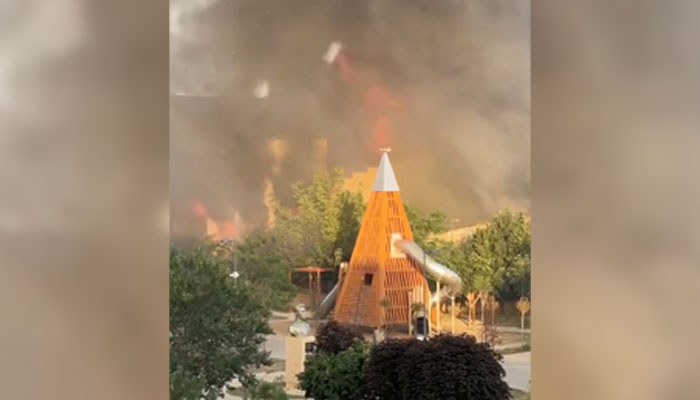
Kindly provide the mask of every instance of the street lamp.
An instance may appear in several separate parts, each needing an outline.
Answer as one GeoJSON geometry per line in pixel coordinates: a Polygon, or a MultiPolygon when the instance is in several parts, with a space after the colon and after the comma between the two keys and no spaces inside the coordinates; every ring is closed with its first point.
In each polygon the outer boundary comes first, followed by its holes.
{"type": "Polygon", "coordinates": [[[228,276],[234,279],[234,283],[236,283],[238,278],[240,277],[240,274],[237,269],[237,258],[238,253],[236,248],[238,243],[234,240],[230,239],[227,239],[222,242],[233,251],[233,264],[234,270],[228,276]]]}

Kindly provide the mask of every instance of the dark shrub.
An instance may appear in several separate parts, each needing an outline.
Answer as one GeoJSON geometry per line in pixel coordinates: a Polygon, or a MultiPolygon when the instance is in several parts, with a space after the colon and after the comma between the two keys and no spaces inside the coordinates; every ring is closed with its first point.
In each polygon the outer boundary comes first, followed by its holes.
{"type": "Polygon", "coordinates": [[[493,351],[488,345],[479,343],[471,336],[440,335],[428,341],[408,340],[388,340],[377,345],[372,351],[366,363],[362,393],[368,398],[380,400],[407,400],[411,399],[432,400],[446,400],[450,399],[469,400],[506,400],[511,398],[508,386],[503,379],[505,373],[499,362],[501,356],[493,351]]]}
{"type": "Polygon", "coordinates": [[[305,396],[320,400],[358,400],[362,398],[360,391],[364,368],[369,352],[369,345],[356,340],[350,348],[335,354],[327,354],[311,356],[306,360],[304,372],[299,375],[299,387],[305,391],[305,396]]]}
{"type": "Polygon", "coordinates": [[[363,341],[363,337],[358,333],[348,328],[341,325],[334,321],[330,321],[319,328],[316,334],[316,354],[336,354],[350,348],[353,343],[357,340],[363,341]]]}

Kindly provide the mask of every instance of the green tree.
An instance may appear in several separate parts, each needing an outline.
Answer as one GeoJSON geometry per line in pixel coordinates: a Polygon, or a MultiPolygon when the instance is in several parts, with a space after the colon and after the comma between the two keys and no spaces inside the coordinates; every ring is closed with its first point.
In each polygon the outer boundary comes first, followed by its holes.
{"type": "Polygon", "coordinates": [[[286,309],[296,293],[296,287],[290,282],[289,277],[292,267],[279,249],[274,236],[262,231],[254,231],[245,236],[241,242],[233,249],[237,270],[240,274],[239,281],[244,285],[248,285],[258,301],[265,304],[274,309],[286,309]]]}
{"type": "Polygon", "coordinates": [[[353,248],[364,206],[361,195],[343,190],[343,169],[337,168],[332,175],[324,170],[317,171],[308,186],[301,182],[295,183],[291,189],[296,207],[290,208],[284,207],[275,199],[277,220],[273,231],[280,249],[288,258],[290,264],[295,266],[310,265],[325,267],[335,267],[341,261],[349,259],[353,248]]]}
{"type": "Polygon", "coordinates": [[[446,214],[439,211],[435,211],[424,217],[418,210],[410,205],[404,204],[404,208],[412,231],[415,242],[424,249],[433,247],[432,246],[430,238],[433,234],[445,232],[447,230],[446,221],[446,214]]]}
{"type": "Polygon", "coordinates": [[[300,388],[305,391],[305,396],[320,400],[357,400],[362,399],[360,391],[363,377],[363,371],[369,352],[369,344],[356,340],[350,348],[335,354],[331,353],[312,356],[307,359],[304,370],[299,376],[300,388]]]}
{"type": "Polygon", "coordinates": [[[266,334],[272,333],[267,322],[268,310],[258,302],[247,286],[234,283],[229,276],[231,264],[216,246],[206,242],[187,253],[172,249],[170,255],[170,396],[171,400],[212,399],[219,395],[224,384],[236,377],[244,384],[254,382],[251,369],[270,363],[268,354],[260,349],[266,334]]]}
{"type": "Polygon", "coordinates": [[[203,396],[204,390],[207,386],[203,379],[195,376],[182,366],[177,363],[173,363],[171,358],[170,373],[169,379],[170,383],[170,399],[198,399],[203,396]]]}
{"type": "Polygon", "coordinates": [[[361,193],[354,193],[344,190],[339,195],[335,204],[338,209],[338,230],[335,242],[335,248],[340,249],[342,261],[348,261],[352,253],[359,230],[363,214],[365,210],[365,205],[361,193]]]}
{"type": "Polygon", "coordinates": [[[258,382],[246,390],[247,398],[251,400],[288,400],[289,398],[283,388],[279,385],[274,383],[268,382],[258,382]]]}
{"type": "Polygon", "coordinates": [[[464,264],[461,264],[458,271],[466,284],[465,291],[481,291],[496,292],[500,295],[510,294],[518,297],[522,295],[528,296],[530,291],[531,245],[531,229],[529,219],[522,213],[515,213],[507,208],[497,214],[487,226],[478,230],[462,244],[466,258],[464,264]]]}

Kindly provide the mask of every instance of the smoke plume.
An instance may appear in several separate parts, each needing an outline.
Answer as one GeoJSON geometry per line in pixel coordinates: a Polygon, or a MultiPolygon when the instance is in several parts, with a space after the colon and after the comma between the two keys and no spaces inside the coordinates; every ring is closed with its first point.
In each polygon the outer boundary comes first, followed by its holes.
{"type": "Polygon", "coordinates": [[[318,139],[327,139],[326,166],[342,166],[348,175],[377,165],[379,158],[377,147],[392,147],[391,157],[405,200],[426,211],[439,209],[466,224],[482,221],[504,206],[528,210],[530,191],[530,2],[505,0],[405,1],[335,0],[292,2],[284,0],[205,0],[193,1],[171,0],[171,222],[173,235],[201,234],[191,207],[201,201],[217,221],[231,221],[237,211],[247,226],[264,224],[268,217],[264,197],[272,188],[283,203],[290,201],[290,183],[309,178],[318,164],[318,139]],[[284,142],[284,151],[270,152],[284,142]]]}

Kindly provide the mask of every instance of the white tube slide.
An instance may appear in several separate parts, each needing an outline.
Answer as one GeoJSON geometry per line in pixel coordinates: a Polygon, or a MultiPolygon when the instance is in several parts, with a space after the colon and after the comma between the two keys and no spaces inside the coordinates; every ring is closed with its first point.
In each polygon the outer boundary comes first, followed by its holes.
{"type": "Polygon", "coordinates": [[[326,296],[322,301],[318,307],[315,314],[315,319],[322,319],[334,308],[338,291],[339,291],[339,284],[337,283],[333,288],[326,296]]]}
{"type": "Polygon", "coordinates": [[[401,240],[397,240],[393,244],[401,250],[410,258],[420,266],[424,274],[428,275],[442,285],[441,293],[437,293],[431,300],[431,304],[437,302],[440,297],[447,298],[459,295],[462,289],[462,281],[458,274],[444,265],[438,262],[429,256],[413,241],[401,240]]]}

